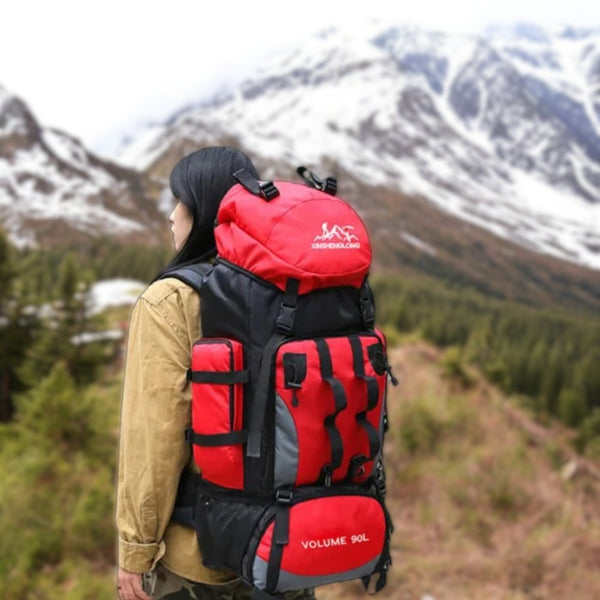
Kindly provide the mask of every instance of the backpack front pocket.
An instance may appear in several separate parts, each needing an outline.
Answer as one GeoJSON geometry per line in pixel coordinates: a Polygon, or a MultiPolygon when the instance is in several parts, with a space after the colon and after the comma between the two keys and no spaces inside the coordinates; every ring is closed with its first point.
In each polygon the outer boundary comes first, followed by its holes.
{"type": "Polygon", "coordinates": [[[186,432],[186,438],[193,446],[194,459],[204,479],[214,484],[233,489],[243,489],[243,458],[242,445],[246,439],[246,433],[243,429],[243,385],[248,379],[248,373],[244,370],[243,349],[242,344],[234,340],[226,339],[204,338],[195,342],[192,350],[191,367],[188,376],[192,383],[192,409],[191,414],[192,428],[186,432]]]}
{"type": "Polygon", "coordinates": [[[286,342],[279,347],[275,360],[275,417],[273,482],[275,487],[313,485],[319,483],[360,482],[366,480],[372,473],[375,460],[381,449],[386,377],[385,349],[382,340],[377,334],[366,333],[347,336],[294,340],[286,342]]]}
{"type": "Polygon", "coordinates": [[[296,497],[285,502],[278,501],[258,524],[244,560],[245,576],[258,588],[273,592],[280,592],[323,585],[336,581],[367,577],[388,568],[390,523],[383,504],[373,494],[330,489],[326,491],[306,487],[301,493],[295,492],[296,497]]]}

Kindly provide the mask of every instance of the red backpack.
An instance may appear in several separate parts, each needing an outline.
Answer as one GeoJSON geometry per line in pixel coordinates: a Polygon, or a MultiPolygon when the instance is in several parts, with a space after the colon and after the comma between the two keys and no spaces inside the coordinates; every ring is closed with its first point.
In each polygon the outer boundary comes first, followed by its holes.
{"type": "Polygon", "coordinates": [[[360,577],[367,588],[372,575],[378,575],[375,591],[384,587],[390,560],[389,541],[393,526],[384,502],[385,486],[381,453],[386,422],[386,384],[390,373],[383,334],[374,328],[374,305],[367,279],[371,263],[371,245],[365,225],[351,205],[336,196],[336,179],[320,179],[302,167],[297,170],[305,182],[259,182],[243,170],[234,175],[240,183],[231,188],[220,204],[215,232],[218,254],[214,264],[200,263],[167,274],[187,282],[200,292],[202,337],[194,344],[188,377],[192,384],[191,428],[185,433],[200,473],[183,473],[173,518],[196,529],[205,566],[231,571],[254,588],[256,597],[275,597],[284,592],[360,577]]]}

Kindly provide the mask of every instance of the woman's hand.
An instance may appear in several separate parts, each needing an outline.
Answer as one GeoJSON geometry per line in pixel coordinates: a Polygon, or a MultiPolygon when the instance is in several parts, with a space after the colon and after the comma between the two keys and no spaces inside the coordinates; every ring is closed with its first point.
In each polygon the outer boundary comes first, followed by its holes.
{"type": "Polygon", "coordinates": [[[151,600],[151,597],[144,592],[142,588],[142,575],[119,568],[117,576],[117,589],[121,600],[151,600]]]}

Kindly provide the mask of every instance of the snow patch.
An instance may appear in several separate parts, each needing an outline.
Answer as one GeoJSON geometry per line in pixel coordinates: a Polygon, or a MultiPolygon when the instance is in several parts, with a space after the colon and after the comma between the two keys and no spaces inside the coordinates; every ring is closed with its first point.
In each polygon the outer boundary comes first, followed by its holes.
{"type": "Polygon", "coordinates": [[[146,283],[136,280],[120,278],[98,281],[91,286],[88,296],[88,306],[89,314],[94,315],[102,312],[110,307],[114,307],[134,304],[147,285],[146,283]]]}
{"type": "Polygon", "coordinates": [[[117,330],[106,330],[108,331],[96,332],[86,332],[73,336],[70,340],[72,344],[78,346],[96,342],[111,341],[115,341],[124,338],[124,332],[117,330]]]}
{"type": "Polygon", "coordinates": [[[436,255],[437,253],[434,247],[415,236],[405,231],[401,231],[400,235],[405,241],[418,249],[428,254],[432,255],[436,255]]]}

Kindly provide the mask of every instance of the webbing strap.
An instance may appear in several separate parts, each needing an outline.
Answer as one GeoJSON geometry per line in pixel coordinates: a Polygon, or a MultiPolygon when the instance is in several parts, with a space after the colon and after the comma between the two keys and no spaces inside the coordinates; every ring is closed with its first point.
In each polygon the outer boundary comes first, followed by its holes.
{"type": "Polygon", "coordinates": [[[261,456],[261,433],[265,415],[269,395],[271,378],[274,360],[273,359],[278,346],[286,337],[277,333],[270,338],[265,347],[263,354],[258,377],[254,400],[249,419],[248,441],[246,453],[247,457],[258,458],[261,456]]]}
{"type": "Polygon", "coordinates": [[[322,379],[328,383],[334,395],[335,410],[325,418],[324,424],[329,437],[331,449],[331,462],[324,467],[323,472],[326,478],[331,477],[333,471],[341,466],[343,455],[343,441],[340,433],[335,424],[335,421],[339,413],[347,407],[347,401],[345,392],[342,383],[336,378],[333,375],[332,361],[329,349],[324,339],[315,340],[319,357],[321,375],[322,379]]]}
{"type": "Polygon", "coordinates": [[[282,300],[279,313],[276,322],[277,331],[289,335],[293,333],[296,310],[298,299],[300,280],[295,278],[288,278],[286,282],[286,288],[282,300]]]}
{"type": "Polygon", "coordinates": [[[201,446],[212,447],[242,444],[246,442],[248,436],[246,430],[241,430],[218,434],[199,434],[190,429],[185,430],[185,436],[186,442],[201,446]]]}
{"type": "Polygon", "coordinates": [[[377,407],[379,398],[379,388],[377,380],[374,376],[368,376],[365,371],[362,345],[359,336],[350,336],[349,338],[352,350],[354,370],[355,376],[365,381],[367,388],[367,408],[356,415],[356,421],[366,431],[369,441],[369,456],[365,459],[368,461],[373,460],[379,451],[381,446],[381,442],[377,431],[367,418],[367,413],[377,407]]]}
{"type": "Polygon", "coordinates": [[[276,513],[272,543],[267,570],[266,587],[266,591],[274,591],[278,583],[284,546],[288,544],[289,526],[289,509],[286,507],[278,507],[276,513]]]}
{"type": "Polygon", "coordinates": [[[245,169],[241,169],[233,173],[233,177],[250,192],[255,195],[263,197],[266,201],[270,201],[279,195],[279,191],[272,181],[259,181],[245,169]]]}
{"type": "Polygon", "coordinates": [[[199,293],[208,275],[213,268],[213,264],[203,262],[176,268],[163,274],[159,279],[174,278],[184,282],[190,286],[199,293]]]}
{"type": "Polygon", "coordinates": [[[210,371],[188,370],[187,375],[187,380],[196,383],[204,383],[230,385],[234,384],[245,383],[249,382],[249,373],[247,369],[246,370],[232,371],[210,371]]]}
{"type": "Polygon", "coordinates": [[[274,592],[278,583],[284,547],[289,544],[289,516],[292,493],[290,489],[279,489],[276,495],[276,508],[272,541],[267,570],[266,585],[267,592],[274,592]]]}

